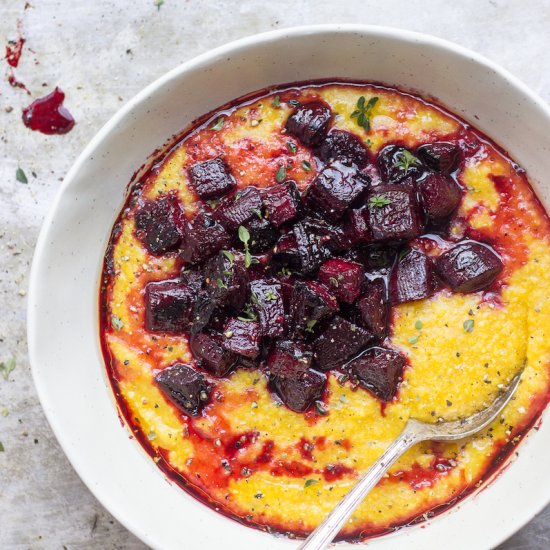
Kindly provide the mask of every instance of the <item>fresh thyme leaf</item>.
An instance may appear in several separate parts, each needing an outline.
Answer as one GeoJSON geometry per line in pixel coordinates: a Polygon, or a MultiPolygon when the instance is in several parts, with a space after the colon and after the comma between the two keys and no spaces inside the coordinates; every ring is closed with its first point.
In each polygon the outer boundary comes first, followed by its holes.
{"type": "Polygon", "coordinates": [[[382,194],[383,195],[376,195],[369,198],[369,206],[373,208],[381,208],[390,204],[391,204],[391,200],[386,196],[382,194]]]}
{"type": "Polygon", "coordinates": [[[301,163],[303,169],[306,171],[311,171],[312,167],[311,163],[305,160],[301,163]]]}
{"type": "Polygon", "coordinates": [[[272,107],[275,108],[279,108],[281,104],[280,97],[281,96],[277,95],[273,98],[272,103],[272,107]]]}
{"type": "Polygon", "coordinates": [[[283,165],[277,169],[276,176],[276,178],[277,182],[282,183],[286,178],[286,167],[283,165]]]}
{"type": "Polygon", "coordinates": [[[117,330],[121,330],[124,326],[124,324],[122,320],[117,316],[116,315],[112,315],[111,318],[111,323],[114,329],[115,328],[117,330]]]}
{"type": "Polygon", "coordinates": [[[291,270],[287,267],[286,266],[281,268],[280,273],[284,276],[289,276],[292,274],[291,270]]]}
{"type": "Polygon", "coordinates": [[[6,382],[9,378],[9,374],[15,369],[16,365],[16,361],[15,357],[11,358],[5,362],[1,362],[0,365],[0,372],[6,382]]]}
{"type": "Polygon", "coordinates": [[[277,299],[277,294],[272,290],[267,290],[265,294],[265,299],[268,301],[276,301],[277,299]]]}
{"type": "Polygon", "coordinates": [[[157,11],[160,11],[161,6],[165,3],[165,0],[154,0],[154,4],[157,8],[157,11]]]}
{"type": "Polygon", "coordinates": [[[409,150],[403,149],[399,154],[399,158],[396,160],[395,165],[403,169],[403,171],[407,172],[411,166],[419,166],[419,161],[409,150]]]}
{"type": "Polygon", "coordinates": [[[264,218],[263,217],[261,210],[259,209],[254,208],[252,211],[260,220],[264,218]]]}
{"type": "Polygon", "coordinates": [[[228,288],[226,284],[225,284],[221,278],[218,278],[217,281],[217,287],[221,289],[226,289],[228,288]]]}
{"type": "Polygon", "coordinates": [[[292,142],[287,142],[287,146],[290,152],[294,154],[296,153],[297,149],[296,144],[292,142]]]}
{"type": "Polygon", "coordinates": [[[152,429],[147,435],[148,440],[152,441],[153,440],[157,438],[157,435],[152,429]]]}
{"type": "Polygon", "coordinates": [[[307,321],[305,331],[311,333],[313,332],[313,329],[317,322],[317,320],[313,319],[311,319],[307,321]]]}
{"type": "Polygon", "coordinates": [[[248,244],[250,239],[250,234],[247,228],[241,225],[238,230],[238,234],[239,238],[244,245],[245,250],[245,254],[244,263],[246,268],[248,268],[252,265],[253,261],[252,257],[250,253],[248,244]]]}
{"type": "Polygon", "coordinates": [[[325,416],[329,413],[328,412],[324,406],[320,401],[316,401],[315,404],[316,409],[319,415],[320,414],[321,416],[325,416]]]}
{"type": "Polygon", "coordinates": [[[423,325],[422,321],[421,320],[417,320],[415,323],[415,329],[420,330],[422,329],[423,325]]]}
{"type": "Polygon", "coordinates": [[[417,335],[410,338],[409,337],[408,343],[411,345],[415,345],[419,340],[419,336],[417,335]]]}
{"type": "Polygon", "coordinates": [[[225,122],[225,118],[223,117],[219,117],[215,123],[211,126],[211,129],[217,131],[221,130],[225,122]]]}
{"type": "Polygon", "coordinates": [[[361,127],[368,133],[371,129],[371,123],[372,111],[379,99],[378,97],[371,97],[367,103],[364,96],[360,96],[358,100],[356,105],[356,109],[350,114],[351,118],[356,118],[357,125],[361,127]]]}
{"type": "Polygon", "coordinates": [[[235,259],[234,255],[231,251],[225,250],[222,251],[222,252],[226,258],[230,261],[231,265],[233,265],[235,259]]]}
{"type": "Polygon", "coordinates": [[[22,168],[18,167],[16,171],[16,180],[21,183],[26,184],[28,184],[28,180],[26,175],[22,168]]]}
{"type": "Polygon", "coordinates": [[[312,479],[307,479],[304,484],[304,488],[307,488],[312,485],[318,483],[318,480],[312,479]]]}
{"type": "Polygon", "coordinates": [[[475,321],[473,319],[469,319],[465,321],[464,320],[463,327],[465,332],[470,333],[474,330],[475,321]]]}

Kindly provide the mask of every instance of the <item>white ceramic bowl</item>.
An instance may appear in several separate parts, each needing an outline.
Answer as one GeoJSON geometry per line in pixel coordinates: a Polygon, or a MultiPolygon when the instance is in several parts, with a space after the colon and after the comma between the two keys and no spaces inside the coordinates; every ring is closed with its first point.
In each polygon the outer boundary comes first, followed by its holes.
{"type": "MultiPolygon", "coordinates": [[[[513,76],[472,52],[436,38],[395,29],[363,26],[334,25],[287,29],[246,38],[206,53],[176,68],[146,88],[120,110],[93,139],[71,169],[42,228],[33,263],[29,292],[28,341],[34,378],[45,413],[69,460],[92,492],[113,515],[151,547],[169,550],[185,548],[257,550],[291,548],[297,543],[248,528],[217,514],[169,482],[121,425],[106,376],[98,338],[98,283],[106,243],[133,173],[154,150],[197,117],[236,97],[274,84],[333,77],[378,81],[431,95],[501,144],[528,172],[539,197],[549,206],[550,191],[549,108],[513,76]]],[[[550,424],[544,423],[521,444],[518,458],[484,490],[424,525],[405,528],[392,535],[375,539],[368,544],[377,549],[480,549],[492,548],[533,517],[550,499],[550,477],[547,473],[547,458],[550,454],[550,424]]]]}

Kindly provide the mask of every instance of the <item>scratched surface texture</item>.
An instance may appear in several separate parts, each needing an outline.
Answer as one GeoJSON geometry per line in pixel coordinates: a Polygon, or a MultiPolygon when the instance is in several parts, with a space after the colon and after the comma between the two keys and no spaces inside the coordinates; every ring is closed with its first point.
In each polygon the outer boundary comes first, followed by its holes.
{"type": "MultiPolygon", "coordinates": [[[[30,0],[0,0],[0,48],[18,37],[18,22],[26,40],[16,77],[26,84],[32,96],[8,84],[8,64],[1,58],[0,109],[0,362],[17,361],[7,380],[0,375],[0,548],[4,550],[43,549],[108,549],[141,550],[146,547],[109,515],[88,491],[65,458],[42,413],[31,378],[26,348],[25,317],[27,279],[38,230],[65,173],[83,147],[120,106],[148,83],[180,63],[215,46],[249,34],[306,23],[346,22],[388,25],[430,33],[472,48],[506,67],[550,102],[550,0],[518,1],[493,0],[431,1],[409,0],[366,1],[362,0],[279,0],[270,3],[263,0],[164,0],[30,0]],[[67,93],[66,104],[78,123],[68,135],[50,137],[26,129],[21,122],[21,107],[53,89],[57,84],[67,93]],[[15,178],[18,166],[25,172],[29,183],[23,184],[15,178]]],[[[498,550],[550,549],[550,506],[498,550]]]]}

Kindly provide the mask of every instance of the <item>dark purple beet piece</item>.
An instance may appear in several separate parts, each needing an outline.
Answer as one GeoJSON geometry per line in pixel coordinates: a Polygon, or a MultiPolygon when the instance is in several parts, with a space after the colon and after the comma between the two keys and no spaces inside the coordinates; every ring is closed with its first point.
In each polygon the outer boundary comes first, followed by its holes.
{"type": "Polygon", "coordinates": [[[224,338],[223,345],[225,349],[248,358],[254,359],[259,355],[260,351],[261,335],[260,324],[253,321],[246,321],[235,318],[230,318],[225,325],[223,334],[224,338]]]}
{"type": "Polygon", "coordinates": [[[423,210],[428,218],[435,221],[442,221],[449,217],[456,209],[460,203],[462,195],[462,191],[456,183],[451,177],[441,174],[433,173],[429,173],[418,182],[418,189],[420,194],[423,210]]]}
{"type": "Polygon", "coordinates": [[[339,367],[348,361],[356,355],[372,341],[373,337],[372,333],[361,327],[356,325],[341,317],[336,316],[330,323],[327,329],[319,336],[315,340],[313,344],[314,350],[314,361],[317,368],[324,371],[339,367]]]}
{"type": "Polygon", "coordinates": [[[362,140],[357,136],[349,132],[340,130],[332,130],[321,143],[316,151],[317,156],[324,162],[335,160],[339,160],[348,163],[352,163],[361,168],[367,164],[369,157],[367,150],[362,140]]]}
{"type": "Polygon", "coordinates": [[[190,269],[185,266],[181,272],[180,278],[182,282],[188,286],[195,295],[201,290],[203,284],[204,278],[202,273],[195,269],[190,269]]]}
{"type": "Polygon", "coordinates": [[[159,255],[174,249],[178,247],[185,232],[185,219],[182,207],[176,197],[172,195],[167,195],[155,201],[148,201],[139,207],[135,215],[135,222],[137,230],[137,235],[151,253],[159,255]]]}
{"type": "Polygon", "coordinates": [[[423,168],[422,163],[419,158],[404,147],[396,145],[388,145],[379,152],[377,158],[377,164],[383,181],[387,183],[396,183],[401,181],[410,176],[416,176],[423,172],[423,168]]]}
{"type": "Polygon", "coordinates": [[[442,279],[456,292],[474,292],[482,289],[493,283],[503,269],[502,261],[491,247],[475,241],[464,241],[438,257],[436,263],[437,270],[442,279]]]}
{"type": "Polygon", "coordinates": [[[249,249],[252,254],[257,254],[265,252],[273,246],[277,241],[279,237],[279,232],[267,219],[255,217],[245,224],[250,234],[249,249]]]}
{"type": "Polygon", "coordinates": [[[284,327],[284,306],[281,293],[281,286],[279,282],[270,280],[264,280],[260,279],[250,283],[251,297],[254,308],[257,313],[262,335],[275,338],[283,335],[284,327]]]}
{"type": "Polygon", "coordinates": [[[236,231],[238,227],[248,221],[255,216],[261,215],[262,203],[259,190],[254,187],[248,187],[243,190],[236,193],[232,196],[223,198],[218,205],[212,214],[213,218],[219,222],[225,229],[231,233],[236,231]]]}
{"type": "Polygon", "coordinates": [[[297,252],[299,263],[294,269],[301,274],[305,275],[313,272],[317,270],[325,259],[329,257],[329,249],[325,246],[326,238],[313,232],[311,227],[307,223],[301,222],[293,226],[293,232],[295,239],[297,252]]]}
{"type": "Polygon", "coordinates": [[[164,394],[183,412],[190,416],[198,416],[209,398],[210,389],[203,376],[194,370],[191,366],[184,364],[175,364],[166,368],[155,376],[155,380],[164,394]]]}
{"type": "Polygon", "coordinates": [[[369,224],[369,216],[367,208],[361,207],[363,208],[352,209],[348,211],[345,227],[347,232],[351,235],[353,244],[362,243],[366,243],[372,241],[372,233],[369,224]]]}
{"type": "Polygon", "coordinates": [[[413,239],[422,234],[424,227],[419,206],[414,191],[404,186],[396,185],[384,185],[374,189],[369,193],[367,202],[369,225],[374,239],[378,241],[397,241],[413,239]]]}
{"type": "Polygon", "coordinates": [[[212,297],[207,289],[202,289],[197,293],[194,305],[190,326],[190,332],[193,334],[200,332],[213,320],[218,309],[218,303],[212,299],[212,297]]]}
{"type": "Polygon", "coordinates": [[[285,183],[262,190],[263,203],[265,207],[269,221],[277,228],[287,223],[294,221],[300,217],[302,209],[301,198],[300,193],[294,181],[290,181],[285,183]]]}
{"type": "Polygon", "coordinates": [[[218,306],[228,306],[238,311],[242,309],[248,297],[249,281],[249,276],[241,257],[236,257],[231,254],[229,258],[222,251],[215,256],[209,259],[204,267],[205,287],[211,300],[218,306]]]}
{"type": "Polygon", "coordinates": [[[319,278],[320,282],[327,286],[338,299],[346,303],[351,304],[357,299],[361,292],[364,279],[364,270],[363,266],[355,262],[338,258],[331,258],[321,266],[319,273],[319,278]]]}
{"type": "Polygon", "coordinates": [[[365,291],[357,303],[357,307],[360,313],[363,325],[378,338],[382,339],[386,336],[389,313],[388,302],[387,304],[385,283],[383,279],[379,278],[371,281],[366,285],[365,291]]]}
{"type": "Polygon", "coordinates": [[[448,174],[454,171],[458,166],[460,159],[460,150],[458,146],[452,143],[446,142],[434,142],[436,143],[427,144],[420,146],[417,150],[417,154],[423,161],[426,165],[435,170],[444,174],[448,174]]]}
{"type": "Polygon", "coordinates": [[[303,374],[310,368],[312,360],[312,351],[306,344],[287,340],[282,341],[277,341],[269,353],[267,360],[267,367],[270,374],[290,378],[298,377],[303,374]]]}
{"type": "Polygon", "coordinates": [[[354,166],[349,167],[338,161],[334,161],[321,170],[305,192],[308,205],[316,212],[332,221],[337,221],[353,203],[357,201],[367,189],[370,181],[368,176],[357,171],[354,166]]]}
{"type": "Polygon", "coordinates": [[[300,140],[305,145],[309,147],[314,147],[324,138],[327,132],[332,113],[330,109],[325,103],[315,101],[297,107],[287,120],[286,125],[287,132],[300,140]]]}
{"type": "Polygon", "coordinates": [[[199,366],[210,372],[212,374],[219,377],[226,375],[235,364],[237,360],[236,356],[232,352],[227,350],[222,346],[223,336],[217,333],[201,332],[190,337],[190,348],[199,366]]]}
{"type": "Polygon", "coordinates": [[[349,365],[353,373],[358,379],[361,385],[369,390],[377,397],[386,402],[391,401],[396,395],[399,383],[405,364],[405,360],[403,356],[395,351],[379,347],[373,347],[368,349],[359,357],[352,361],[349,365]]]}
{"type": "Polygon", "coordinates": [[[218,198],[230,191],[237,184],[224,160],[220,157],[197,163],[189,169],[189,176],[191,186],[202,199],[207,199],[218,198]]]}
{"type": "Polygon", "coordinates": [[[395,266],[392,272],[390,280],[390,296],[392,304],[398,304],[423,299],[432,295],[435,291],[437,287],[437,281],[433,264],[430,258],[418,250],[412,250],[401,258],[395,266]]]}
{"type": "Polygon", "coordinates": [[[304,412],[317,400],[322,399],[326,383],[326,375],[311,369],[299,376],[291,378],[276,376],[272,378],[271,385],[274,390],[286,406],[296,412],[304,412]]]}
{"type": "Polygon", "coordinates": [[[191,289],[185,284],[180,281],[174,280],[167,280],[165,281],[151,282],[146,285],[145,290],[145,325],[147,330],[155,332],[168,332],[177,333],[185,331],[189,324],[195,299],[195,295],[191,289]]]}
{"type": "Polygon", "coordinates": [[[229,248],[231,245],[231,237],[224,227],[208,215],[200,212],[195,218],[191,226],[188,230],[183,240],[181,253],[183,261],[191,263],[200,263],[223,248],[229,248]]]}
{"type": "Polygon", "coordinates": [[[301,264],[295,234],[291,231],[281,236],[273,250],[274,253],[273,258],[276,263],[288,266],[292,269],[299,269],[301,264]]]}

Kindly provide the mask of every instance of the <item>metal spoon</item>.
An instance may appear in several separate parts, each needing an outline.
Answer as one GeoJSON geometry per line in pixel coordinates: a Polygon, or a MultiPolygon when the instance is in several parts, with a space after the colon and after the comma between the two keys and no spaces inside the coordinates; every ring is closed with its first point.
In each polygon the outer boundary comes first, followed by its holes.
{"type": "Polygon", "coordinates": [[[523,366],[507,387],[495,400],[489,407],[469,417],[455,421],[432,424],[422,422],[411,418],[406,424],[404,430],[326,518],[310,535],[300,546],[298,550],[321,550],[326,548],[341,529],[350,516],[388,470],[402,454],[415,444],[426,440],[447,441],[459,440],[473,435],[488,425],[494,420],[511,398],[518,386],[523,370],[523,366]]]}

